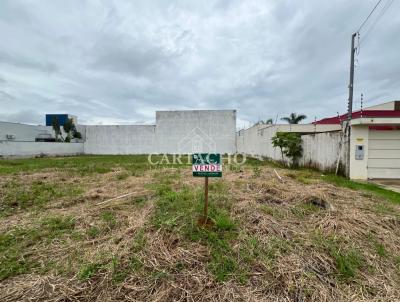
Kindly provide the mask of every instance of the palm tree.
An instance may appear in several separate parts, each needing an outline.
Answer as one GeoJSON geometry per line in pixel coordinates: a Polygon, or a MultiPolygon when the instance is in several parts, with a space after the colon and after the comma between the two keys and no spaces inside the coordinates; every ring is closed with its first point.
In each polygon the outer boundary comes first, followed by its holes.
{"type": "Polygon", "coordinates": [[[274,119],[270,118],[266,120],[260,120],[253,125],[255,125],[268,124],[266,125],[273,124],[273,120],[274,119]]]}
{"type": "Polygon", "coordinates": [[[61,130],[58,118],[57,117],[53,117],[52,122],[52,127],[55,133],[55,141],[58,142],[58,138],[60,135],[62,140],[61,131],[61,130]]]}
{"type": "Polygon", "coordinates": [[[290,124],[300,124],[298,123],[305,119],[306,119],[306,115],[302,114],[297,115],[296,113],[291,113],[289,117],[284,117],[280,119],[287,122],[290,124]]]}

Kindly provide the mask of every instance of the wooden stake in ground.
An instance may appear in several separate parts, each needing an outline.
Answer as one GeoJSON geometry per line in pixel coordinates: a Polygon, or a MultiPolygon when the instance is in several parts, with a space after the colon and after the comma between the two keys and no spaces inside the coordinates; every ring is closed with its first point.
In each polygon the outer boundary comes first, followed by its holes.
{"type": "Polygon", "coordinates": [[[216,153],[197,153],[192,155],[192,172],[194,177],[205,177],[204,186],[204,212],[202,216],[198,220],[198,225],[208,226],[212,225],[212,220],[208,221],[208,187],[209,177],[222,177],[222,166],[221,155],[216,153]]]}
{"type": "Polygon", "coordinates": [[[208,177],[204,177],[205,181],[204,187],[205,188],[204,205],[204,225],[208,224],[207,223],[208,213],[208,177]]]}

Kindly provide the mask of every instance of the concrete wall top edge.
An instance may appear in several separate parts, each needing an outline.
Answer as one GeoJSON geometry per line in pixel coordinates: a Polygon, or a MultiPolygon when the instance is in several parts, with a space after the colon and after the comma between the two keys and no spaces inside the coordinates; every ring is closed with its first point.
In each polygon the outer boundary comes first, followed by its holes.
{"type": "Polygon", "coordinates": [[[186,113],[191,112],[227,112],[231,113],[236,112],[236,109],[219,109],[213,110],[205,109],[202,109],[198,110],[157,110],[156,113],[171,113],[182,112],[186,113]]]}
{"type": "Polygon", "coordinates": [[[225,115],[231,116],[235,118],[236,116],[236,110],[176,110],[174,111],[156,111],[156,124],[159,119],[164,117],[168,117],[180,115],[184,115],[188,118],[190,118],[190,116],[203,116],[208,114],[211,115],[225,115]]]}
{"type": "Polygon", "coordinates": [[[151,124],[153,125],[86,125],[84,126],[88,128],[95,127],[146,127],[153,128],[157,126],[155,125],[151,124]]]}

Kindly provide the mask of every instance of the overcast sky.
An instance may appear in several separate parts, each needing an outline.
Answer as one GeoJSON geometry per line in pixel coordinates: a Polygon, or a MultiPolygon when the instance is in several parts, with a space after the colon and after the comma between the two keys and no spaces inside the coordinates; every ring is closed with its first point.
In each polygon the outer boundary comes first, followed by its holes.
{"type": "MultiPolygon", "coordinates": [[[[44,113],[69,113],[77,115],[81,124],[154,123],[156,110],[202,109],[238,109],[238,127],[262,119],[281,117],[293,112],[307,114],[308,121],[333,115],[346,110],[351,34],[356,31],[378,0],[292,1],[245,1],[241,0],[203,1],[116,1],[49,0],[34,1],[0,0],[0,120],[30,123],[44,123],[44,113]]],[[[362,41],[357,60],[355,88],[355,106],[360,107],[360,93],[364,94],[365,106],[400,99],[400,0],[383,0],[380,7],[360,32],[362,41]],[[375,22],[390,1],[394,1],[382,17],[375,22]]]]}

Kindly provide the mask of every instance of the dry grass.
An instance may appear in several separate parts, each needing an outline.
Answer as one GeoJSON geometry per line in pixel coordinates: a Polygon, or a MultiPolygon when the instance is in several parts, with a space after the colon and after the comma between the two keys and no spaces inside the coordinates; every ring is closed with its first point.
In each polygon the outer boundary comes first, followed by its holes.
{"type": "Polygon", "coordinates": [[[240,170],[225,173],[221,181],[213,179],[210,187],[211,215],[215,225],[210,231],[196,226],[196,218],[201,211],[201,191],[202,179],[193,178],[189,169],[180,167],[161,170],[147,170],[135,177],[123,166],[116,164],[109,172],[78,175],[60,169],[29,172],[0,176],[1,202],[9,200],[10,188],[4,186],[12,181],[28,189],[37,180],[52,185],[60,183],[79,186],[80,192],[72,196],[59,194],[40,204],[22,208],[12,208],[1,218],[0,233],[0,252],[4,255],[15,253],[15,257],[1,262],[15,268],[0,283],[0,301],[280,301],[400,301],[400,206],[383,200],[377,195],[336,187],[321,180],[317,175],[301,176],[301,172],[277,169],[284,182],[279,180],[270,166],[253,167],[247,166],[240,170]],[[131,196],[103,203],[108,199],[135,191],[131,196]]]}

